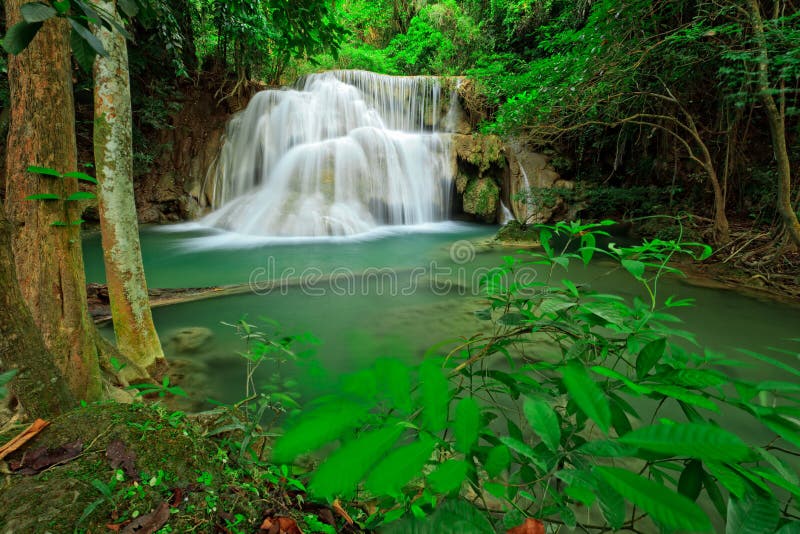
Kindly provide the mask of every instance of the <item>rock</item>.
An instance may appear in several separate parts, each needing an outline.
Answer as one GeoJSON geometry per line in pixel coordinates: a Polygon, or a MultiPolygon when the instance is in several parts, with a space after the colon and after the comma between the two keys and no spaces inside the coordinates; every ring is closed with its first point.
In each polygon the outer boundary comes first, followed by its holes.
{"type": "Polygon", "coordinates": [[[463,203],[464,212],[475,216],[486,222],[492,222],[495,220],[500,198],[500,189],[491,178],[479,178],[481,179],[471,181],[464,192],[463,203]]]}
{"type": "Polygon", "coordinates": [[[193,353],[197,352],[213,338],[213,332],[207,327],[185,327],[171,333],[168,339],[168,347],[177,353],[193,353]]]}
{"type": "Polygon", "coordinates": [[[507,201],[516,219],[527,224],[544,223],[550,221],[555,213],[564,206],[564,199],[555,192],[547,191],[553,189],[574,189],[574,183],[567,180],[562,180],[557,172],[552,167],[548,156],[531,150],[529,146],[518,139],[512,139],[507,142],[505,151],[508,156],[510,172],[506,189],[508,196],[507,201]],[[525,197],[527,191],[532,192],[525,197]],[[523,198],[518,197],[523,194],[523,198]]]}

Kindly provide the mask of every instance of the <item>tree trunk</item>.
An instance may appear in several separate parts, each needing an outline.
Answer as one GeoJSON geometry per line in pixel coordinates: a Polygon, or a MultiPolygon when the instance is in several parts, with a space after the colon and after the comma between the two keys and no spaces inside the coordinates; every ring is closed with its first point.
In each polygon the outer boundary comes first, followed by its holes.
{"type": "MultiPolygon", "coordinates": [[[[11,100],[11,117],[7,149],[6,196],[6,212],[12,225],[12,242],[20,288],[47,347],[76,397],[88,400],[100,399],[101,384],[96,341],[97,332],[88,314],[80,231],[79,225],[69,225],[80,217],[78,202],[24,200],[31,194],[54,193],[64,198],[77,190],[76,179],[61,180],[27,172],[27,166],[49,167],[64,172],[77,170],[68,21],[63,18],[47,20],[26,50],[18,55],[9,57],[8,72],[11,100]],[[56,221],[66,221],[66,227],[51,226],[56,221]]],[[[7,28],[20,21],[20,7],[26,0],[6,0],[7,28]]]]}
{"type": "Polygon", "coordinates": [[[76,403],[59,369],[53,365],[53,356],[49,353],[19,290],[11,245],[11,227],[1,209],[0,212],[0,372],[15,369],[19,372],[11,383],[11,390],[31,418],[46,418],[58,414],[75,407],[76,403]]]}
{"type": "MultiPolygon", "coordinates": [[[[107,57],[97,56],[94,66],[94,107],[95,113],[94,136],[95,163],[99,185],[98,192],[103,251],[111,310],[118,349],[129,359],[144,369],[165,358],[153,323],[142,261],[134,196],[132,162],[132,121],[127,49],[125,39],[120,33],[98,27],[97,34],[108,53],[107,57]]],[[[107,12],[116,14],[116,0],[95,0],[95,5],[107,12]]]]}
{"type": "Polygon", "coordinates": [[[759,89],[759,96],[764,106],[770,131],[774,153],[778,170],[778,179],[777,210],[780,216],[784,227],[795,247],[800,247],[800,222],[792,206],[791,191],[791,166],[786,142],[785,119],[770,92],[768,65],[769,61],[767,44],[762,17],[758,0],[749,0],[750,15],[754,33],[759,49],[758,81],[759,89]]]}

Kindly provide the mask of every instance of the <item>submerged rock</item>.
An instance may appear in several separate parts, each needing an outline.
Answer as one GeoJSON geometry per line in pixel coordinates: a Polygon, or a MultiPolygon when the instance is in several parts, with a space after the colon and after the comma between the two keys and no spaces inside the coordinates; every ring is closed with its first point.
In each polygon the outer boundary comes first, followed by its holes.
{"type": "Polygon", "coordinates": [[[196,326],[194,327],[185,327],[171,333],[168,338],[167,347],[173,352],[182,354],[199,352],[210,342],[213,337],[213,333],[210,329],[203,327],[196,326]]]}

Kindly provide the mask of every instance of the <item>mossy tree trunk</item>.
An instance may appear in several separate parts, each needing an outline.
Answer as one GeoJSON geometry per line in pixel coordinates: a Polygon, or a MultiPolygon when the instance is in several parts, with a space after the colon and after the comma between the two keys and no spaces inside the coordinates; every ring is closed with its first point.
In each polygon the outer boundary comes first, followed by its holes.
{"type": "Polygon", "coordinates": [[[59,369],[52,364],[53,358],[48,351],[19,289],[11,246],[11,226],[0,209],[0,372],[15,369],[19,372],[11,383],[11,389],[29,416],[46,418],[70,409],[77,404],[59,369]]]}
{"type": "MultiPolygon", "coordinates": [[[[129,359],[144,369],[165,358],[153,323],[141,254],[132,175],[132,120],[127,48],[125,38],[119,33],[98,27],[97,34],[108,53],[107,57],[97,56],[94,66],[94,108],[95,112],[94,139],[95,162],[99,187],[98,191],[100,220],[105,267],[111,310],[118,349],[129,359]]],[[[95,5],[103,11],[116,14],[116,0],[94,0],[95,5]]]]}
{"type": "MultiPolygon", "coordinates": [[[[101,380],[98,362],[98,335],[88,312],[79,225],[52,227],[53,222],[79,219],[80,209],[77,202],[29,201],[26,196],[41,193],[53,193],[63,197],[77,191],[76,179],[60,180],[27,172],[28,166],[50,167],[62,172],[76,171],[77,164],[68,21],[59,17],[46,21],[28,47],[20,54],[9,57],[8,72],[11,101],[11,112],[6,161],[6,212],[12,225],[12,242],[19,287],[47,347],[76,397],[88,400],[100,399],[101,380]]],[[[5,5],[8,29],[21,20],[20,8],[27,0],[6,0],[5,5]]]]}

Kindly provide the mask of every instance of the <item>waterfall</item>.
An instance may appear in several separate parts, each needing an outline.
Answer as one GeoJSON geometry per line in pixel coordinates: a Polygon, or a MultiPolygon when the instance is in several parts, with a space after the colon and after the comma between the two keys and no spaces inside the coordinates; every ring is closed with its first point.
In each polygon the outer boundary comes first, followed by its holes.
{"type": "Polygon", "coordinates": [[[215,210],[200,222],[244,234],[268,236],[316,236],[360,234],[385,225],[415,225],[448,219],[453,176],[448,136],[441,134],[441,85],[435,77],[391,77],[360,71],[334,71],[306,76],[293,88],[263,91],[254,96],[246,110],[231,119],[216,168],[205,188],[215,210]]]}

